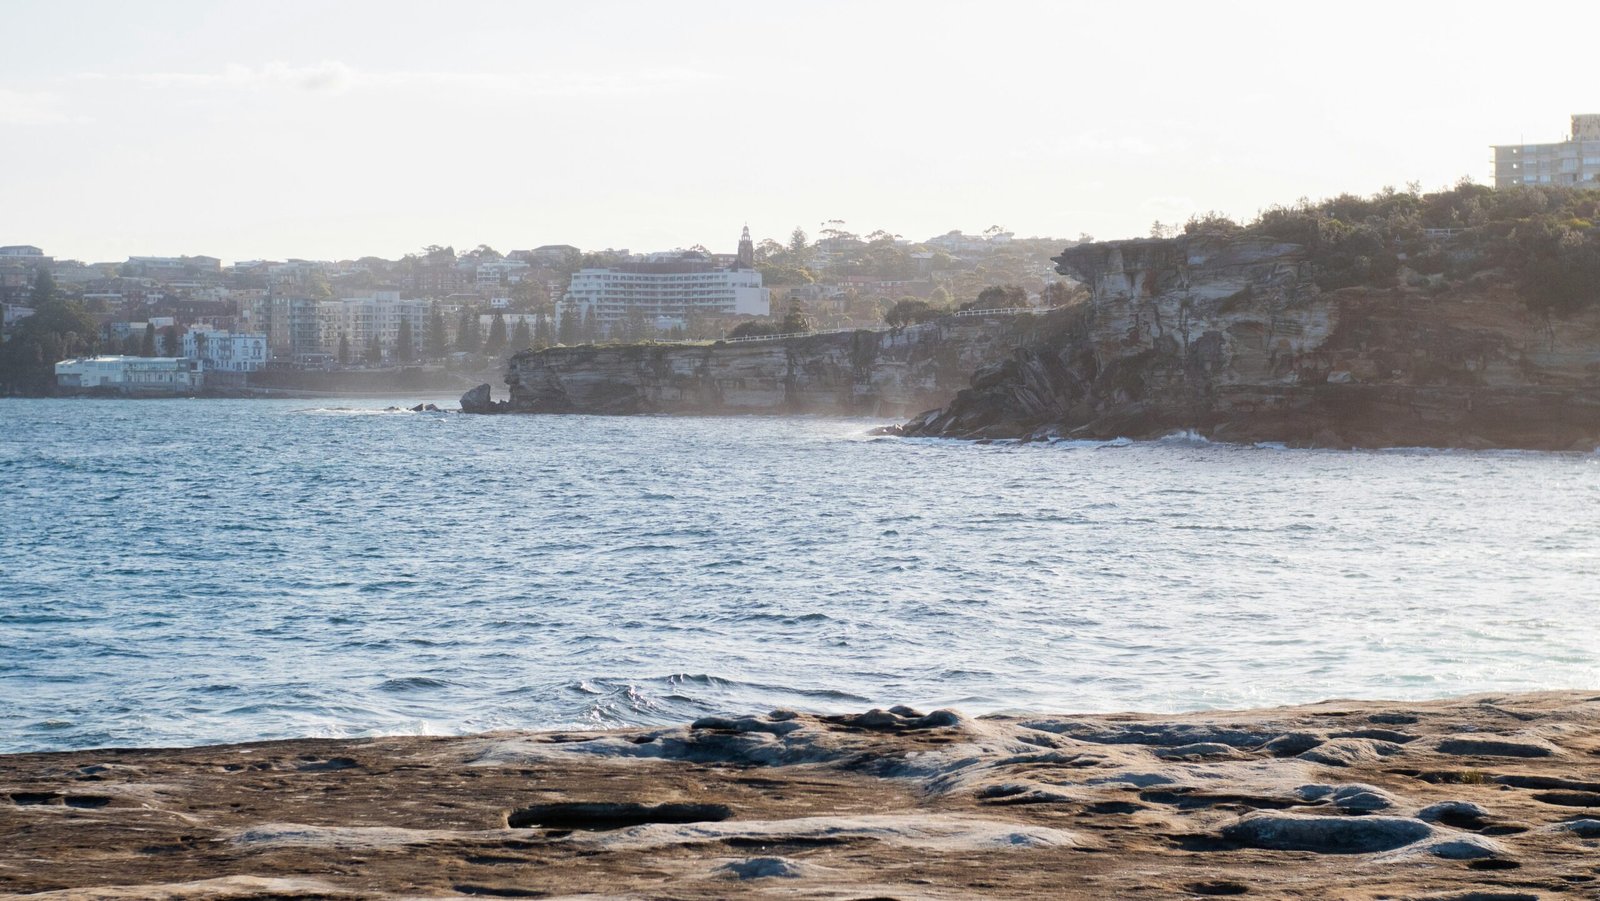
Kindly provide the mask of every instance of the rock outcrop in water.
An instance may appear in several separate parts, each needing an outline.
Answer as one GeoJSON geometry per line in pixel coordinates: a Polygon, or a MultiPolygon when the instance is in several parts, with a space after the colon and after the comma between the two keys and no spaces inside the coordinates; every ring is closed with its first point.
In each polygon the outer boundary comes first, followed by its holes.
{"type": "Polygon", "coordinates": [[[1155,899],[1220,896],[1317,899],[1527,899],[1593,897],[1600,873],[1600,697],[1565,692],[1402,704],[1344,701],[1244,713],[981,716],[897,709],[829,716],[776,711],[761,716],[709,717],[678,728],[274,742],[188,749],[102,750],[0,756],[0,896],[60,899],[530,897],[791,898],[1010,898],[1155,899]]]}
{"type": "Polygon", "coordinates": [[[1187,237],[1080,245],[1057,256],[1058,270],[1086,283],[1092,296],[1041,340],[1021,345],[1009,358],[981,368],[954,401],[905,425],[903,434],[973,438],[1075,437],[1093,439],[1156,437],[1183,430],[1230,442],[1281,442],[1296,446],[1446,446],[1592,450],[1600,441],[1600,313],[1554,322],[1527,310],[1509,281],[1489,274],[1447,289],[1355,288],[1320,293],[1300,247],[1260,238],[1187,237]]]}
{"type": "Polygon", "coordinates": [[[461,412],[473,414],[487,414],[508,412],[509,404],[505,401],[492,401],[492,387],[485,383],[477,386],[464,393],[460,399],[461,412]]]}
{"type": "Polygon", "coordinates": [[[791,339],[694,345],[628,345],[560,347],[518,354],[508,364],[511,412],[628,414],[639,413],[821,413],[854,415],[907,416],[949,401],[977,368],[1007,357],[1014,348],[1044,336],[1049,316],[999,314],[950,318],[897,330],[821,334],[791,339]]]}

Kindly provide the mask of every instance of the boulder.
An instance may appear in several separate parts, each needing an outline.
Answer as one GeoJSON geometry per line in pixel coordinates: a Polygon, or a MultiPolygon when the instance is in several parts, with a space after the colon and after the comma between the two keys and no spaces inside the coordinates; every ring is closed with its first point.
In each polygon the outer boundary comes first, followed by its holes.
{"type": "Polygon", "coordinates": [[[1223,838],[1251,847],[1274,850],[1343,854],[1375,853],[1403,847],[1433,836],[1433,828],[1418,819],[1388,816],[1319,816],[1273,811],[1257,811],[1222,829],[1223,838]]]}
{"type": "Polygon", "coordinates": [[[463,394],[460,400],[461,412],[475,414],[487,414],[505,412],[509,410],[509,402],[494,402],[491,398],[491,386],[486,383],[479,385],[463,394]]]}

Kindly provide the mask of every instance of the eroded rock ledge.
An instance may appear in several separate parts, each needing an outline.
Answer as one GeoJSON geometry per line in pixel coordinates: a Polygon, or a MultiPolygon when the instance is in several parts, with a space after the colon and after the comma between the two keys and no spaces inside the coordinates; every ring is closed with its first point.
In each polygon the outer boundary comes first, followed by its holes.
{"type": "Polygon", "coordinates": [[[889,710],[829,717],[777,711],[761,716],[708,718],[680,728],[276,742],[176,750],[106,750],[0,757],[0,895],[55,898],[653,897],[962,898],[974,897],[1167,898],[1175,897],[1528,899],[1588,896],[1600,887],[1600,695],[1564,692],[1401,704],[1342,701],[1237,714],[967,717],[952,711],[889,710]]]}
{"type": "Polygon", "coordinates": [[[799,413],[903,417],[949,401],[977,368],[1006,358],[1015,347],[1040,339],[1048,317],[998,314],[946,318],[932,323],[895,330],[821,334],[777,340],[697,345],[652,344],[558,347],[518,354],[509,361],[506,379],[511,395],[503,408],[470,409],[465,397],[462,409],[475,412],[630,414],[645,413],[723,414],[788,414],[799,413]]]}
{"type": "Polygon", "coordinates": [[[906,435],[972,438],[1152,438],[1182,430],[1229,442],[1280,442],[1295,446],[1362,447],[1410,446],[1592,450],[1600,443],[1600,313],[1553,321],[1527,311],[1510,281],[1487,274],[1449,288],[1355,288],[1319,293],[1300,247],[1259,238],[1195,238],[1080,244],[1056,258],[1059,270],[1088,284],[1092,298],[1044,339],[1020,346],[1010,358],[981,368],[954,401],[903,426],[906,435]]]}

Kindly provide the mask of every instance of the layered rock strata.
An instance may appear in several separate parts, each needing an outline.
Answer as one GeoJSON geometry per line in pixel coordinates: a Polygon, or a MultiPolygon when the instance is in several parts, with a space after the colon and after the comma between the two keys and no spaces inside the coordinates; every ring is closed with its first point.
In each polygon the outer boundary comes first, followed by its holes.
{"type": "Polygon", "coordinates": [[[1092,296],[1040,340],[1023,344],[1008,358],[981,368],[954,401],[905,425],[907,435],[977,438],[1148,438],[1186,429],[1215,440],[1337,447],[1430,446],[1593,450],[1600,441],[1600,313],[1555,321],[1527,310],[1509,281],[1490,275],[1449,287],[1318,291],[1301,247],[1260,239],[1199,237],[1080,245],[1056,258],[1059,270],[1086,283],[1092,296]]]}
{"type": "Polygon", "coordinates": [[[950,317],[932,323],[895,330],[821,334],[789,339],[697,345],[628,345],[561,347],[519,354],[510,361],[506,381],[510,389],[508,412],[625,414],[640,413],[813,413],[902,417],[948,402],[978,368],[1007,357],[1016,347],[1042,338],[1048,317],[998,314],[991,316],[950,317]]]}
{"type": "Polygon", "coordinates": [[[780,711],[758,716],[710,717],[676,728],[275,742],[188,749],[104,750],[0,756],[0,896],[63,899],[577,897],[634,898],[1128,898],[1546,899],[1591,897],[1600,886],[1600,696],[1567,692],[1404,703],[1341,701],[1245,713],[980,716],[902,708],[829,716],[780,711]]]}

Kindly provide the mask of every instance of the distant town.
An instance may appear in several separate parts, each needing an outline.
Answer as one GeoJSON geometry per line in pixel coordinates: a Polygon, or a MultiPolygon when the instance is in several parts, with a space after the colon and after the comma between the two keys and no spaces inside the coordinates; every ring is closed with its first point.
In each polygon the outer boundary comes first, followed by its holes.
{"type": "MultiPolygon", "coordinates": [[[[755,240],[746,226],[725,253],[702,246],[647,252],[550,244],[503,253],[484,244],[465,252],[434,244],[395,259],[223,261],[211,256],[134,256],[118,263],[58,260],[36,245],[0,245],[0,393],[186,393],[267,387],[344,389],[381,384],[356,375],[407,372],[410,385],[446,386],[450,375],[485,376],[512,353],[551,346],[611,342],[740,340],[829,330],[900,327],[967,310],[1060,307],[1082,289],[1057,275],[1050,257],[1091,238],[1020,238],[997,224],[973,235],[956,230],[918,241],[882,230],[856,234],[842,220],[828,220],[812,235],[797,226],[786,237],[755,240]]],[[[1495,188],[1588,188],[1600,184],[1600,114],[1578,114],[1560,143],[1494,145],[1495,188]]],[[[1176,235],[1178,228],[1157,221],[1151,237],[1176,235]]]]}
{"type": "Polygon", "coordinates": [[[796,227],[784,239],[753,239],[747,226],[724,254],[703,246],[641,253],[620,249],[588,251],[564,243],[503,252],[481,245],[466,252],[435,244],[396,259],[223,261],[211,256],[137,256],[115,263],[56,259],[37,245],[0,246],[0,302],[4,312],[0,388],[17,393],[47,388],[180,393],[266,383],[270,375],[426,368],[482,373],[511,353],[553,345],[619,341],[703,341],[809,331],[903,325],[975,305],[1036,306],[1061,302],[1067,290],[1049,259],[1074,240],[1018,237],[997,225],[975,235],[954,231],[916,242],[881,230],[859,236],[833,220],[812,235],[796,227]],[[24,326],[51,303],[67,308],[78,320],[44,329],[24,326]],[[40,366],[53,366],[51,386],[38,385],[40,366]]]}

